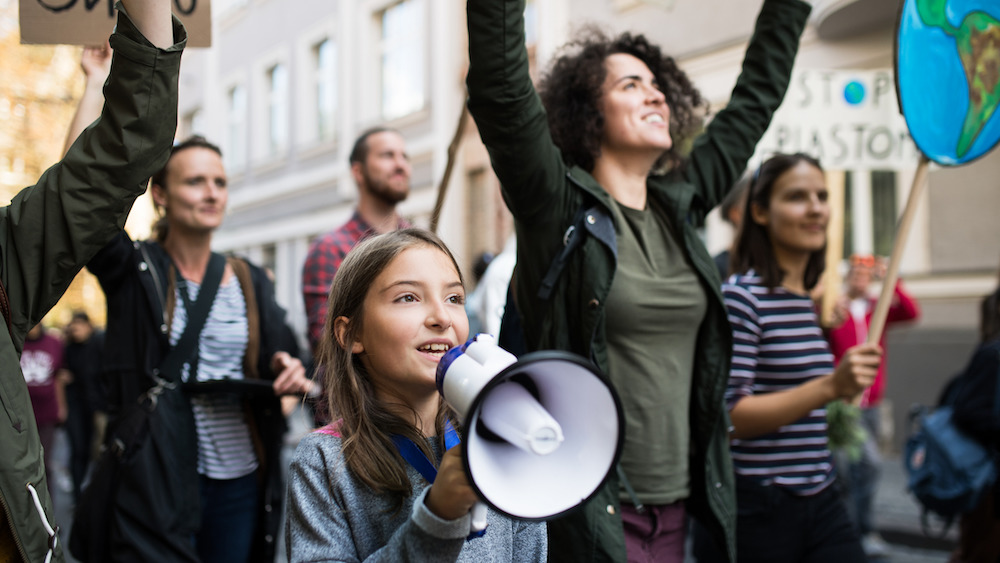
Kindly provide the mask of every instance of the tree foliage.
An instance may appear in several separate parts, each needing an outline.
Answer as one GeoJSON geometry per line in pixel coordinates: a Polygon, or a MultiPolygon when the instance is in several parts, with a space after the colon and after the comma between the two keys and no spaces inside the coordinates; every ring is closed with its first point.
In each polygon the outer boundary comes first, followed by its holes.
{"type": "MultiPolygon", "coordinates": [[[[83,90],[83,76],[79,66],[81,48],[73,46],[21,45],[18,28],[17,0],[0,0],[0,205],[6,205],[14,195],[24,188],[35,183],[42,172],[61,158],[68,128],[83,90]]],[[[84,271],[73,283],[64,297],[45,320],[48,325],[61,325],[68,321],[72,309],[85,309],[96,322],[104,319],[104,299],[96,280],[84,271]]]]}

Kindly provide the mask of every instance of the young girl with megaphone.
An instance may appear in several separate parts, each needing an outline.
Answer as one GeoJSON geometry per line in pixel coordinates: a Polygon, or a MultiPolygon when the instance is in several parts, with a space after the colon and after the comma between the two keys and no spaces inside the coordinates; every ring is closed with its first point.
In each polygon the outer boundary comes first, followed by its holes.
{"type": "Polygon", "coordinates": [[[485,560],[542,561],[546,555],[545,524],[515,521],[490,511],[486,532],[478,537],[470,536],[470,510],[478,500],[464,473],[455,423],[456,418],[435,387],[436,366],[447,350],[465,343],[468,333],[463,277],[453,256],[437,235],[421,229],[405,229],[367,239],[353,249],[338,270],[330,294],[320,364],[325,368],[329,404],[335,421],[301,440],[292,463],[289,486],[286,543],[289,561],[344,560],[377,561],[422,560],[445,561],[481,561],[485,560]]]}

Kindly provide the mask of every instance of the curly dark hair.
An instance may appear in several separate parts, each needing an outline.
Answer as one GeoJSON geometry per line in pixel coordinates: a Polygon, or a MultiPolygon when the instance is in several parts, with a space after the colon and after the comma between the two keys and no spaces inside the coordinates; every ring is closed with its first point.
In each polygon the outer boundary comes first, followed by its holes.
{"type": "Polygon", "coordinates": [[[645,63],[662,89],[670,112],[670,129],[673,145],[657,162],[654,168],[676,167],[683,162],[682,152],[689,137],[701,129],[702,117],[698,107],[707,109],[707,105],[686,74],[680,70],[673,58],[663,55],[659,47],[652,44],[642,35],[636,35],[626,32],[612,39],[596,27],[586,27],[579,32],[576,38],[564,47],[565,52],[557,58],[539,84],[539,94],[548,116],[548,121],[553,140],[562,152],[565,163],[592,171],[600,150],[605,118],[598,108],[602,86],[606,77],[605,59],[610,55],[622,53],[634,56],[645,63]]]}

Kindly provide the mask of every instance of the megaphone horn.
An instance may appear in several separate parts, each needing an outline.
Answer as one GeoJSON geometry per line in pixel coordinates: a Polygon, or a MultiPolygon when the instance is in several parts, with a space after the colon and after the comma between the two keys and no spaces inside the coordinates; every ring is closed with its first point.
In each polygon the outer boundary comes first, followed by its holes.
{"type": "Polygon", "coordinates": [[[526,520],[541,520],[562,514],[585,502],[594,495],[617,463],[621,453],[624,423],[620,400],[612,388],[588,362],[576,355],[558,351],[534,352],[519,359],[497,346],[492,336],[481,334],[447,353],[438,365],[437,388],[460,417],[464,428],[463,457],[470,484],[491,508],[510,517],[526,520]]]}

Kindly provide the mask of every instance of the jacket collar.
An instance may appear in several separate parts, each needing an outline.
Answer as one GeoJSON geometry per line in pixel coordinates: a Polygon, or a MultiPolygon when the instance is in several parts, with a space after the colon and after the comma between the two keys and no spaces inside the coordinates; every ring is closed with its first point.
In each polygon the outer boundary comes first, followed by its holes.
{"type": "MultiPolygon", "coordinates": [[[[657,181],[657,177],[651,176],[647,181],[647,196],[653,198],[666,209],[676,214],[671,218],[676,220],[679,226],[688,221],[683,215],[691,206],[694,194],[690,186],[684,182],[672,182],[668,190],[664,182],[657,181]]],[[[566,173],[571,182],[606,208],[609,215],[614,219],[611,209],[613,204],[611,196],[597,181],[590,173],[577,166],[572,166],[566,173]]]]}
{"type": "Polygon", "coordinates": [[[609,194],[597,181],[592,175],[576,165],[567,170],[567,176],[572,183],[585,192],[604,206],[610,214],[612,204],[612,200],[609,194]]]}

